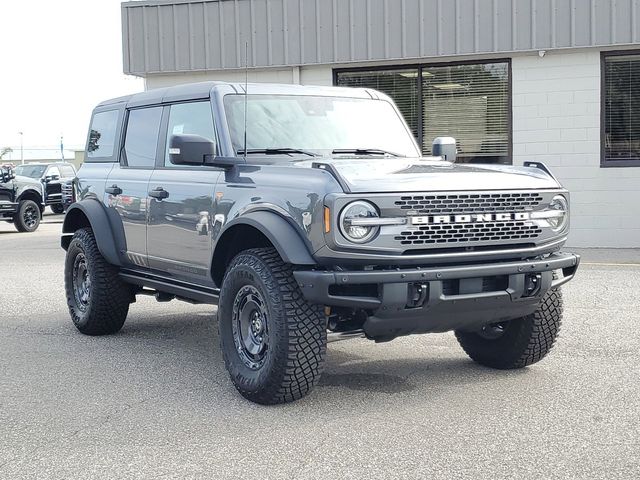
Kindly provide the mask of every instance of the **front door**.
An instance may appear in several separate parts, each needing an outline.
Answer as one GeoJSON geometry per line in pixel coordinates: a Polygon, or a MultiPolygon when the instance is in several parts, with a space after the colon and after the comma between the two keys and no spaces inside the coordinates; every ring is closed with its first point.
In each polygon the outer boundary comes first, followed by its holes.
{"type": "Polygon", "coordinates": [[[109,215],[115,232],[121,232],[125,240],[126,255],[131,264],[142,267],[148,267],[147,250],[147,226],[149,181],[155,165],[162,113],[162,107],[146,107],[129,111],[126,128],[124,148],[121,154],[121,162],[113,168],[106,182],[104,202],[115,214],[109,215]]]}
{"type": "Polygon", "coordinates": [[[172,134],[194,134],[216,141],[211,106],[209,101],[172,104],[166,107],[166,139],[163,145],[163,155],[159,156],[158,163],[149,183],[150,198],[147,234],[148,257],[150,267],[172,275],[181,280],[213,285],[209,272],[212,255],[212,230],[214,211],[215,187],[221,173],[220,169],[202,166],[194,167],[172,165],[168,153],[168,146],[172,134]]]}

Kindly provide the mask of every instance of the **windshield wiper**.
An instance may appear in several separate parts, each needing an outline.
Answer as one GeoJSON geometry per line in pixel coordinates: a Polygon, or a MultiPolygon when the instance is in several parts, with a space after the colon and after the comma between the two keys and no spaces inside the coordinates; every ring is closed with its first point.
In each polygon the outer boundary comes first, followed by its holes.
{"type": "Polygon", "coordinates": [[[355,148],[353,149],[336,149],[332,151],[332,154],[344,154],[367,155],[388,155],[396,157],[402,157],[404,156],[394,152],[373,148],[355,148]]]}
{"type": "MultiPolygon", "coordinates": [[[[279,155],[284,154],[300,154],[315,157],[319,156],[316,153],[300,149],[292,148],[267,148],[265,149],[247,149],[246,152],[247,155],[254,154],[279,155]]],[[[240,155],[245,155],[245,149],[241,149],[236,152],[240,155]]]]}

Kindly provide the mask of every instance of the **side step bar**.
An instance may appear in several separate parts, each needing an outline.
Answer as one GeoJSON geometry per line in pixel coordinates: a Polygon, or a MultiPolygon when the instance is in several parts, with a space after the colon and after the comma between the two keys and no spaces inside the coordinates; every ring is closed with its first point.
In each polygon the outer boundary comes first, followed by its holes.
{"type": "Polygon", "coordinates": [[[203,287],[187,283],[161,277],[146,273],[141,273],[129,270],[124,270],[120,272],[120,277],[128,283],[152,289],[161,292],[173,295],[179,298],[183,298],[194,301],[194,302],[217,305],[219,296],[219,289],[203,287]]]}

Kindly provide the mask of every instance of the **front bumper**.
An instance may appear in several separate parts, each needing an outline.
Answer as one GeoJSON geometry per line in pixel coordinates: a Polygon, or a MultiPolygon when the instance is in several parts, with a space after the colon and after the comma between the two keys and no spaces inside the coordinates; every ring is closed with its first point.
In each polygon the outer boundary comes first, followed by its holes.
{"type": "Polygon", "coordinates": [[[0,218],[5,217],[13,217],[17,211],[18,207],[17,203],[2,201],[0,203],[0,218]]]}
{"type": "Polygon", "coordinates": [[[534,312],[545,294],[552,288],[556,288],[572,279],[577,269],[580,259],[578,255],[567,253],[554,253],[543,259],[489,263],[472,265],[361,271],[295,271],[294,275],[306,299],[313,303],[330,306],[364,309],[371,314],[364,326],[365,333],[372,338],[392,337],[414,333],[440,332],[458,329],[477,329],[486,324],[517,318],[534,312]],[[349,286],[372,286],[377,295],[362,295],[363,289],[354,288],[354,294],[349,293],[349,286]],[[424,294],[424,300],[416,306],[412,301],[417,285],[424,294]],[[527,290],[531,278],[536,278],[536,289],[532,292],[527,290]]]}

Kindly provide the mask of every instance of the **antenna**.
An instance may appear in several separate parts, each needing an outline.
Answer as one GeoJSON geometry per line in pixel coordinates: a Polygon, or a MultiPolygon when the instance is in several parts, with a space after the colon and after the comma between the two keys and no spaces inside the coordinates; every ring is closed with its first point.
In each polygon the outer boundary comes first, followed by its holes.
{"type": "Polygon", "coordinates": [[[245,163],[246,163],[247,151],[247,123],[248,101],[248,42],[245,42],[245,89],[244,112],[244,136],[243,140],[244,144],[244,151],[243,149],[245,163]]]}

